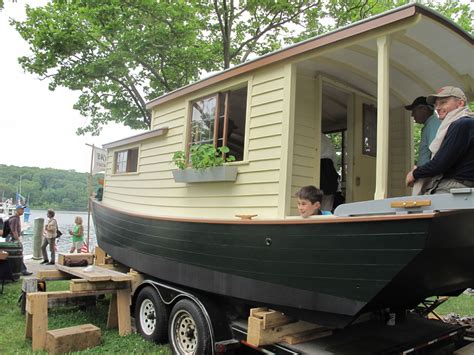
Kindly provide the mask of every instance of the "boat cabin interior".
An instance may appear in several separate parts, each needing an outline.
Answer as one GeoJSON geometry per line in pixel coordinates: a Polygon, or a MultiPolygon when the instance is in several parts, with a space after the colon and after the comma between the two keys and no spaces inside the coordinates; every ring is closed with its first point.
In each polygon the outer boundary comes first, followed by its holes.
{"type": "Polygon", "coordinates": [[[261,219],[284,218],[297,215],[295,192],[304,185],[320,186],[320,169],[321,133],[333,136],[337,143],[337,167],[342,178],[341,188],[347,202],[363,201],[410,195],[411,191],[405,185],[405,176],[414,164],[413,121],[404,106],[411,103],[415,97],[431,94],[444,85],[459,86],[471,100],[474,92],[473,38],[454,23],[429,9],[417,4],[410,4],[250,61],[201,80],[150,101],[147,106],[152,112],[152,126],[149,132],[104,145],[108,152],[108,165],[105,181],[103,203],[133,212],[163,216],[207,218],[233,218],[239,214],[255,214],[261,219]],[[237,161],[225,164],[237,171],[233,179],[199,182],[179,182],[174,178],[172,156],[177,151],[188,152],[192,146],[206,143],[228,146],[237,161]]]}

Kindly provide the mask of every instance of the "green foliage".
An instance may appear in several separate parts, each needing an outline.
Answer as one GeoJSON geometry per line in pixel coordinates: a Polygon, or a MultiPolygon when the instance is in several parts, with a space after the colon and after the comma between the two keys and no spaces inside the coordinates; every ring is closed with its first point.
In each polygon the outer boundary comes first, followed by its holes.
{"type": "Polygon", "coordinates": [[[183,0],[169,2],[150,0],[130,1],[112,0],[94,1],[88,0],[72,1],[54,0],[41,7],[27,7],[25,21],[10,20],[19,33],[29,43],[32,56],[19,58],[19,62],[25,70],[50,80],[49,86],[52,91],[61,86],[82,92],[74,107],[83,115],[91,119],[86,127],[79,128],[77,133],[91,132],[97,134],[102,125],[110,121],[121,123],[136,129],[149,127],[151,122],[150,112],[145,107],[146,101],[185,85],[198,77],[201,70],[215,70],[214,58],[210,55],[211,45],[202,34],[207,25],[206,14],[191,3],[183,0]]]}
{"type": "MultiPolygon", "coordinates": [[[[93,324],[101,328],[101,345],[81,352],[81,354],[140,354],[149,353],[167,355],[172,355],[168,345],[158,345],[145,341],[139,334],[133,334],[126,336],[119,336],[117,329],[107,329],[107,319],[110,296],[98,301],[96,307],[92,306],[82,309],[76,307],[56,308],[48,310],[48,329],[55,329],[89,323],[93,324]]],[[[3,326],[0,336],[0,347],[2,354],[33,354],[31,347],[31,340],[25,339],[25,316],[21,314],[20,309],[17,305],[18,298],[21,293],[21,281],[13,283],[6,283],[4,295],[0,295],[0,313],[3,326]]],[[[48,281],[47,286],[47,291],[60,290],[67,290],[69,286],[69,281],[48,281]]],[[[38,352],[45,355],[45,352],[38,352]]]]}
{"type": "MultiPolygon", "coordinates": [[[[43,209],[52,208],[56,210],[84,211],[87,210],[88,184],[88,174],[75,172],[74,170],[61,170],[49,168],[44,169],[31,167],[21,167],[2,165],[0,163],[0,197],[15,199],[15,195],[19,189],[21,176],[21,193],[24,197],[29,198],[28,204],[31,209],[43,209]]],[[[98,187],[96,176],[93,180],[93,191],[96,191],[98,187]]]]}
{"type": "MultiPolygon", "coordinates": [[[[201,170],[212,167],[222,166],[226,162],[230,162],[235,161],[235,157],[233,155],[225,156],[230,152],[229,147],[223,146],[216,149],[213,144],[204,144],[200,145],[195,145],[190,148],[190,167],[201,170]]],[[[185,169],[188,165],[186,161],[186,153],[183,151],[176,151],[172,159],[176,166],[180,169],[185,169]]]]}
{"type": "MultiPolygon", "coordinates": [[[[201,73],[228,68],[246,61],[253,56],[265,54],[280,48],[285,44],[292,44],[406,4],[410,0],[318,0],[294,0],[205,1],[107,0],[100,1],[84,0],[71,1],[53,0],[42,7],[28,7],[26,21],[10,21],[29,46],[32,54],[18,59],[23,69],[50,81],[50,89],[55,90],[59,85],[81,93],[74,107],[91,120],[76,131],[80,134],[91,132],[98,135],[102,126],[110,121],[124,124],[132,128],[149,128],[151,121],[150,113],[146,108],[146,102],[198,79],[201,73]]],[[[472,34],[472,13],[468,5],[454,0],[426,0],[425,5],[439,11],[472,34]]]]}

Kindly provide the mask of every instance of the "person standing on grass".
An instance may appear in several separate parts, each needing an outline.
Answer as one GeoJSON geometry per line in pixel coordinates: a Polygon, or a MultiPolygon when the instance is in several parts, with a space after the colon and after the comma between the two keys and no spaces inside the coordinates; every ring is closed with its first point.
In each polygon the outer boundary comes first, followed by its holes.
{"type": "Polygon", "coordinates": [[[55,265],[55,242],[57,234],[58,227],[57,222],[54,218],[55,214],[54,210],[48,209],[47,213],[48,221],[44,229],[42,246],[41,247],[43,259],[42,264],[55,265]],[[49,246],[51,257],[48,261],[48,256],[46,248],[49,244],[49,246]]]}
{"type": "Polygon", "coordinates": [[[75,219],[75,224],[72,230],[69,230],[69,233],[72,237],[72,246],[70,250],[70,253],[74,253],[74,251],[77,251],[77,253],[81,253],[82,249],[81,251],[84,241],[84,234],[83,221],[82,217],[78,216],[75,219]]]}
{"type": "MultiPolygon", "coordinates": [[[[9,225],[10,229],[10,233],[7,237],[6,235],[7,241],[12,241],[20,243],[21,247],[23,247],[21,240],[21,222],[20,218],[24,212],[24,206],[20,205],[17,205],[15,215],[11,216],[8,220],[9,225]]],[[[28,276],[33,274],[28,271],[23,259],[23,254],[22,252],[21,273],[24,276],[28,276]]]]}

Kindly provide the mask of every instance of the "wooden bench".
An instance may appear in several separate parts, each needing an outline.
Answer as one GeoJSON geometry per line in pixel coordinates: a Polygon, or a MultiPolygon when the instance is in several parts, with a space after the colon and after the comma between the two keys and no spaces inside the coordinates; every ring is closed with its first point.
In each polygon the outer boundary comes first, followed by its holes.
{"type": "Polygon", "coordinates": [[[48,330],[48,300],[73,298],[71,297],[94,296],[102,294],[111,293],[112,297],[109,308],[108,320],[107,324],[108,328],[113,328],[118,327],[119,335],[127,335],[131,333],[130,305],[131,303],[131,282],[134,278],[134,276],[122,273],[94,265],[89,272],[85,271],[87,267],[70,267],[62,265],[56,265],[57,271],[45,273],[50,276],[59,276],[63,274],[75,276],[81,279],[70,279],[70,288],[66,291],[40,292],[27,293],[26,310],[26,329],[25,336],[32,339],[32,350],[35,351],[45,349],[46,343],[46,334],[48,330]]]}

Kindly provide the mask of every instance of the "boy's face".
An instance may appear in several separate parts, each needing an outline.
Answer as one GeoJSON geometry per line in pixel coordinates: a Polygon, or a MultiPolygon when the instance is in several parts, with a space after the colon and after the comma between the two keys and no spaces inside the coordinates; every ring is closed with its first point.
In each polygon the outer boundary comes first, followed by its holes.
{"type": "Polygon", "coordinates": [[[315,211],[319,210],[320,206],[320,202],[318,201],[313,204],[311,201],[304,199],[299,199],[298,197],[298,203],[297,203],[300,216],[304,218],[308,218],[309,216],[313,215],[315,211]]]}

